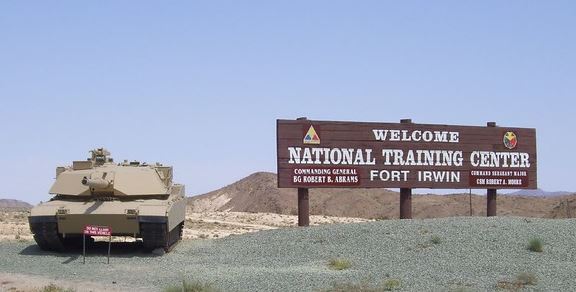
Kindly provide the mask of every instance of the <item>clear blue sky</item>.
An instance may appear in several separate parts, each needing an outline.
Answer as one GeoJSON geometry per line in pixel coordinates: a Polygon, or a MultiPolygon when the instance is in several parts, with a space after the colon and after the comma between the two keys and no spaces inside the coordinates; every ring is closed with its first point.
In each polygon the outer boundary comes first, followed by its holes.
{"type": "Polygon", "coordinates": [[[576,86],[576,3],[566,1],[330,1],[0,1],[0,197],[20,199],[33,203],[50,198],[47,192],[53,181],[55,166],[86,158],[89,149],[105,145],[117,160],[134,159],[173,164],[177,181],[186,184],[188,195],[211,191],[257,171],[276,171],[275,119],[306,116],[312,119],[393,122],[406,117],[420,123],[483,125],[488,121],[496,121],[499,125],[537,128],[540,188],[576,191],[574,118],[576,86]]]}

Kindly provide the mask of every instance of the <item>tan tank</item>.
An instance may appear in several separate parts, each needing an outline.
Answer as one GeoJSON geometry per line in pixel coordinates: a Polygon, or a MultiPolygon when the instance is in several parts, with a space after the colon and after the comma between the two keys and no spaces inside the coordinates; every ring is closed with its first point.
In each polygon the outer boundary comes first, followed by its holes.
{"type": "Polygon", "coordinates": [[[82,244],[83,229],[87,225],[110,226],[114,236],[129,236],[142,239],[144,247],[148,249],[162,248],[168,251],[181,239],[186,207],[184,185],[172,183],[172,167],[159,164],[150,165],[145,163],[133,162],[114,163],[108,151],[102,147],[91,151],[91,157],[85,161],[74,161],[71,167],[56,167],[56,180],[48,193],[55,195],[52,199],[33,208],[29,217],[30,228],[39,247],[45,250],[64,251],[69,245],[82,244]]]}

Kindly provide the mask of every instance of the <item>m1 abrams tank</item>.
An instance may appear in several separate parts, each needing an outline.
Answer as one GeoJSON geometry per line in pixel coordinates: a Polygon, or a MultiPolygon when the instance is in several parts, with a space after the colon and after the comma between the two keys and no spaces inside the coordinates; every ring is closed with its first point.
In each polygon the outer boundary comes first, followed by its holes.
{"type": "Polygon", "coordinates": [[[85,161],[74,161],[71,167],[56,167],[56,180],[48,193],[55,195],[52,199],[33,208],[29,217],[30,228],[39,247],[44,250],[61,251],[72,245],[82,245],[83,230],[86,225],[109,226],[114,236],[129,236],[142,239],[144,247],[150,250],[160,248],[168,250],[181,239],[186,209],[184,185],[172,184],[172,167],[159,164],[149,165],[145,163],[133,162],[114,163],[108,151],[103,148],[91,150],[91,157],[85,161]]]}

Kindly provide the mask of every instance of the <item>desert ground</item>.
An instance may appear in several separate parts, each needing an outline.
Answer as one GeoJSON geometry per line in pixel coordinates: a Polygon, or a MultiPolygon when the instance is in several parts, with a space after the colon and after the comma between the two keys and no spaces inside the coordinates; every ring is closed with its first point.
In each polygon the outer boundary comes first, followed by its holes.
{"type": "Polygon", "coordinates": [[[3,251],[4,265],[0,257],[0,291],[25,292],[48,291],[126,291],[126,285],[139,285],[140,291],[159,291],[172,281],[193,275],[221,287],[222,291],[268,291],[271,285],[259,277],[264,275],[284,285],[284,290],[307,291],[349,291],[348,286],[331,288],[329,280],[337,283],[343,276],[350,281],[364,280],[365,273],[384,278],[390,273],[379,274],[384,268],[403,274],[397,267],[406,264],[406,269],[419,270],[430,277],[404,275],[404,291],[420,291],[428,286],[421,281],[430,281],[440,291],[482,291],[491,290],[518,291],[516,280],[493,274],[523,267],[529,273],[538,275],[547,286],[523,285],[522,289],[535,290],[563,289],[574,284],[558,281],[551,274],[570,276],[573,271],[566,264],[572,265],[573,217],[576,212],[576,195],[548,197],[498,196],[498,218],[485,218],[486,198],[481,195],[454,194],[450,195],[414,195],[412,200],[413,220],[398,220],[399,196],[397,192],[386,190],[313,189],[310,195],[311,228],[297,228],[296,194],[293,190],[277,188],[275,174],[259,172],[218,190],[202,195],[189,197],[182,242],[170,253],[162,257],[153,257],[142,252],[131,237],[113,237],[115,257],[132,263],[115,265],[112,271],[104,265],[95,269],[100,278],[93,279],[76,271],[70,264],[81,270],[87,267],[78,264],[80,251],[72,251],[63,255],[43,252],[38,249],[29,230],[27,219],[30,207],[16,208],[21,203],[11,200],[9,207],[0,208],[0,246],[3,251]],[[539,262],[538,256],[521,251],[529,236],[548,234],[550,250],[546,269],[527,267],[525,261],[539,262]],[[499,264],[494,269],[485,267],[474,275],[458,271],[462,267],[473,270],[469,262],[454,262],[450,255],[458,251],[464,259],[471,253],[483,255],[473,261],[489,259],[499,264]],[[318,256],[343,256],[347,254],[359,265],[347,273],[336,274],[326,270],[326,260],[318,256]],[[133,278],[133,269],[150,268],[146,272],[153,274],[159,262],[166,273],[156,280],[133,278]],[[430,242],[433,230],[444,236],[439,240],[451,242],[434,249],[430,242]],[[289,279],[300,279],[303,270],[311,274],[301,288],[289,279]],[[64,275],[35,265],[38,260],[48,267],[57,265],[64,275]],[[445,275],[433,273],[442,272],[463,277],[444,284],[445,275]],[[439,258],[453,270],[438,270],[434,261],[439,258]],[[469,234],[472,246],[461,246],[461,234],[469,234]],[[417,262],[425,250],[435,253],[424,263],[417,262]],[[370,245],[381,258],[374,259],[363,249],[370,245]],[[398,254],[380,254],[385,249],[396,246],[398,254]],[[315,254],[303,258],[297,250],[313,250],[315,254]],[[106,281],[120,272],[127,277],[117,281],[106,281]],[[235,287],[240,279],[255,286],[235,287]],[[489,235],[490,230],[497,230],[498,236],[489,235]],[[405,263],[404,256],[416,258],[405,263]],[[278,258],[286,252],[290,258],[278,258]],[[503,253],[494,256],[490,250],[503,253]],[[261,256],[270,262],[259,262],[261,256]],[[307,264],[295,263],[295,258],[307,264]],[[404,246],[401,241],[413,242],[404,246]],[[387,265],[397,260],[397,265],[387,265]],[[379,241],[388,242],[384,247],[379,241]]]}
{"type": "MultiPolygon", "coordinates": [[[[210,288],[199,291],[571,291],[576,284],[573,276],[576,272],[576,251],[573,247],[576,234],[575,219],[553,219],[510,217],[458,217],[404,220],[381,220],[353,223],[322,224],[305,228],[282,227],[258,224],[257,217],[240,214],[215,214],[211,222],[204,221],[200,224],[230,224],[238,217],[245,221],[237,224],[247,227],[244,234],[214,237],[200,236],[182,241],[168,254],[157,256],[144,252],[138,243],[113,242],[110,265],[106,263],[107,242],[96,242],[90,249],[84,265],[80,249],[59,253],[41,251],[34,243],[23,238],[0,241],[0,291],[158,291],[182,285],[183,281],[210,288]],[[272,229],[251,232],[264,226],[272,229]],[[534,239],[540,243],[533,245],[534,239]]],[[[210,225],[202,234],[215,235],[210,225]]]]}
{"type": "MultiPolygon", "coordinates": [[[[183,233],[183,239],[206,239],[226,237],[227,236],[272,229],[293,227],[297,225],[297,216],[268,213],[226,212],[203,212],[199,213],[188,210],[183,233]]],[[[0,241],[34,241],[29,228],[27,218],[29,210],[16,210],[4,209],[0,214],[0,241]]],[[[373,221],[369,219],[312,215],[310,218],[310,225],[316,225],[342,223],[349,223],[373,221]]],[[[129,241],[129,238],[119,237],[114,240],[121,241],[129,241]]]]}
{"type": "MultiPolygon", "coordinates": [[[[265,230],[293,227],[297,225],[297,216],[268,213],[230,212],[193,212],[188,209],[183,234],[183,240],[204,240],[222,238],[232,235],[237,235],[265,230]]],[[[112,286],[107,286],[94,282],[61,280],[35,275],[8,273],[0,273],[0,291],[10,291],[31,292],[40,291],[52,284],[58,287],[64,287],[79,291],[123,291],[112,286]]],[[[30,232],[27,219],[29,211],[25,209],[4,208],[0,213],[0,242],[14,242],[34,244],[33,236],[30,232]]],[[[311,225],[319,225],[341,223],[352,223],[374,221],[369,219],[312,215],[310,219],[311,225]]],[[[121,242],[130,242],[134,239],[127,237],[114,237],[112,241],[121,242]]]]}

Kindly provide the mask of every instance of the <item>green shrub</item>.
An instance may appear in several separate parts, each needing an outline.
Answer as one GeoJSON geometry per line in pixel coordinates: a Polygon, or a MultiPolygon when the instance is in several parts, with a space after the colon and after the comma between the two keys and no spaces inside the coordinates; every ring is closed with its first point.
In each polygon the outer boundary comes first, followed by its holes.
{"type": "Polygon", "coordinates": [[[357,283],[346,283],[342,284],[336,284],[331,288],[322,291],[327,292],[378,292],[382,291],[382,290],[378,288],[374,288],[370,287],[367,283],[355,284],[357,283]]]}
{"type": "Polygon", "coordinates": [[[332,259],[328,264],[328,265],[331,269],[338,270],[342,270],[347,269],[351,267],[351,262],[345,259],[341,259],[335,258],[337,259],[332,259]]]}
{"type": "Polygon", "coordinates": [[[436,235],[433,235],[431,238],[431,243],[436,244],[440,244],[442,241],[440,237],[436,235]]]}
{"type": "Polygon", "coordinates": [[[73,292],[76,291],[70,288],[65,289],[52,283],[48,285],[43,287],[41,290],[41,292],[73,292]]]}
{"type": "Polygon", "coordinates": [[[399,290],[401,285],[400,284],[400,280],[396,279],[389,279],[376,286],[371,285],[366,281],[359,283],[345,283],[335,284],[332,288],[325,290],[321,291],[328,292],[379,292],[399,290]]]}
{"type": "Polygon", "coordinates": [[[165,289],[164,288],[164,292],[214,292],[218,291],[217,289],[213,288],[211,284],[207,284],[196,281],[192,282],[182,281],[182,285],[177,285],[171,286],[165,289]]]}
{"type": "Polygon", "coordinates": [[[384,291],[392,291],[396,290],[400,288],[401,284],[400,280],[396,279],[387,279],[383,284],[384,291]]]}
{"type": "Polygon", "coordinates": [[[534,238],[529,241],[529,243],[527,249],[534,252],[542,252],[543,250],[543,244],[541,240],[537,238],[534,238]]]}

